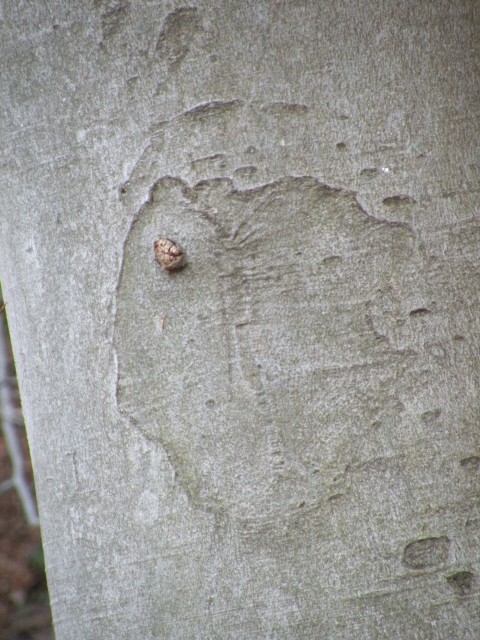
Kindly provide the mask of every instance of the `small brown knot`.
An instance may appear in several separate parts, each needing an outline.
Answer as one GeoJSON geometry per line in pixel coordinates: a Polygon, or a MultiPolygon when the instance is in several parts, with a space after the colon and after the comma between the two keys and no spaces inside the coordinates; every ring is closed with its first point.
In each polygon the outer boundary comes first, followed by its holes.
{"type": "Polygon", "coordinates": [[[162,268],[167,271],[172,271],[180,269],[186,265],[186,256],[184,250],[179,244],[168,238],[158,238],[154,243],[154,249],[155,259],[162,268]]]}

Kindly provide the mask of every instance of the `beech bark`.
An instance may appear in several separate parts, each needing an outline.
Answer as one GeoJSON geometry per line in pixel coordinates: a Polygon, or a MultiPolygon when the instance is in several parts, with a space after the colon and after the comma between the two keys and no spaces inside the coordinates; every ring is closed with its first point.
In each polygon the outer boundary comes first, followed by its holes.
{"type": "Polygon", "coordinates": [[[479,266],[480,232],[478,197],[479,20],[477,2],[216,1],[49,2],[3,2],[0,11],[2,114],[0,121],[0,268],[35,473],[50,592],[57,640],[154,639],[470,639],[479,638],[479,266]],[[166,237],[184,248],[187,265],[168,274],[154,259],[153,242],[166,237]]]}

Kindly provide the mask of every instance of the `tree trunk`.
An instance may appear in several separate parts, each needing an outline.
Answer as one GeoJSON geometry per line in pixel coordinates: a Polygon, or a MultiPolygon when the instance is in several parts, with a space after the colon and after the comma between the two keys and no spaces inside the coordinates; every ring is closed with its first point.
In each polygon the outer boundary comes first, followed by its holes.
{"type": "Polygon", "coordinates": [[[158,1],[70,3],[54,0],[44,3],[3,3],[0,29],[2,70],[0,266],[34,466],[57,639],[302,639],[388,638],[471,639],[479,637],[479,335],[478,80],[478,7],[471,2],[400,3],[245,0],[241,2],[202,0],[187,6],[158,1]],[[154,259],[153,242],[166,237],[184,250],[184,268],[167,271],[154,259]]]}

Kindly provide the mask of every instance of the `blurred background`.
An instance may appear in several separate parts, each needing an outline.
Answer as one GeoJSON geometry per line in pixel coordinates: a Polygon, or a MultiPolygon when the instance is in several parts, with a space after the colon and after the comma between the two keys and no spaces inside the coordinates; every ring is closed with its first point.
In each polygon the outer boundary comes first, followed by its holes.
{"type": "Polygon", "coordinates": [[[33,477],[25,428],[22,415],[21,404],[9,336],[7,319],[8,301],[4,301],[0,290],[0,640],[54,640],[44,564],[40,529],[36,504],[33,477]]]}

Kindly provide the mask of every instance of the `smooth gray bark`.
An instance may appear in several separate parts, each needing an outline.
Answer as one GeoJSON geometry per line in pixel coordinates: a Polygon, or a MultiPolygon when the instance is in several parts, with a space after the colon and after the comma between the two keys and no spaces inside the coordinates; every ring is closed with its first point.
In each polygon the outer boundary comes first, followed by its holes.
{"type": "Polygon", "coordinates": [[[0,266],[33,460],[57,639],[362,639],[379,638],[466,639],[479,637],[479,303],[478,4],[470,2],[300,2],[199,0],[186,7],[176,2],[50,2],[1,3],[0,40],[1,79],[0,266]],[[188,266],[169,275],[154,262],[152,246],[158,236],[171,237],[186,249],[188,266]]]}

